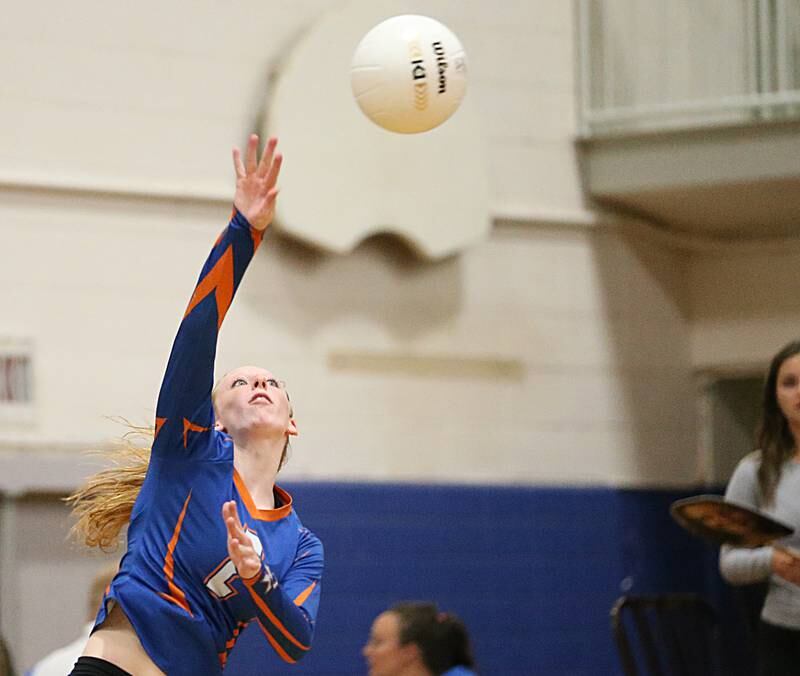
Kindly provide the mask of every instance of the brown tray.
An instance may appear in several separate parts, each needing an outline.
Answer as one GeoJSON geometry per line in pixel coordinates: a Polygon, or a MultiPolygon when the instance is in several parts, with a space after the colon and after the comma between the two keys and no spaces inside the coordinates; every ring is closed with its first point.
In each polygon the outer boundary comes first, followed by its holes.
{"type": "Polygon", "coordinates": [[[692,534],[714,544],[728,544],[741,547],[757,547],[769,544],[776,540],[792,534],[794,530],[788,526],[762,513],[728,501],[717,495],[700,495],[675,501],[670,506],[671,515],[676,522],[692,534]]]}

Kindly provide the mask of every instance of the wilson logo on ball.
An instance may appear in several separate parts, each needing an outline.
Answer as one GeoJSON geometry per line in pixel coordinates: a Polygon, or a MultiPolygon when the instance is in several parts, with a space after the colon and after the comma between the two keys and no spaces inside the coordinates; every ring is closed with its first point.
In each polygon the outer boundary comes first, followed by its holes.
{"type": "Polygon", "coordinates": [[[368,118],[385,129],[401,133],[416,133],[430,130],[443,123],[458,109],[466,89],[466,59],[463,48],[455,35],[441,23],[429,17],[414,15],[400,15],[383,21],[368,32],[357,46],[351,63],[351,87],[359,107],[368,118]]]}
{"type": "Polygon", "coordinates": [[[409,47],[411,62],[411,71],[413,80],[415,81],[413,90],[414,98],[414,107],[418,110],[426,110],[428,100],[426,74],[424,64],[423,53],[419,46],[416,42],[410,42],[409,47]]]}

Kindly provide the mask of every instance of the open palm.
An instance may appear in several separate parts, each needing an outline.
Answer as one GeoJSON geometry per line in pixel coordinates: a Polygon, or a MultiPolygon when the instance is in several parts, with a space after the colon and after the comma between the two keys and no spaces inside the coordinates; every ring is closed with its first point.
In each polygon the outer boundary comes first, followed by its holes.
{"type": "Polygon", "coordinates": [[[238,573],[242,579],[248,579],[253,577],[261,571],[261,560],[239,519],[236,503],[232,501],[223,503],[222,516],[227,528],[227,543],[229,555],[238,573]]]}

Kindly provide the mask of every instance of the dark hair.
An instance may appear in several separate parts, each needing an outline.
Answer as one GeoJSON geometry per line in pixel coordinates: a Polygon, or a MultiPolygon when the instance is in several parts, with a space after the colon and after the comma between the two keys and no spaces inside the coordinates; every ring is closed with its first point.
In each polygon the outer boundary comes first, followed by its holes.
{"type": "Polygon", "coordinates": [[[399,643],[403,645],[413,643],[418,646],[423,663],[434,675],[439,675],[456,666],[475,667],[469,636],[466,627],[458,617],[450,613],[440,612],[435,604],[427,602],[403,602],[392,606],[388,611],[397,615],[400,621],[399,643]]]}
{"type": "Polygon", "coordinates": [[[757,445],[761,453],[761,460],[758,472],[759,489],[765,506],[772,503],[783,465],[795,452],[795,442],[787,421],[779,406],[776,394],[778,373],[783,363],[788,359],[800,353],[800,341],[793,341],[784,346],[773,358],[769,367],[764,385],[762,404],[761,418],[757,434],[757,445]]]}

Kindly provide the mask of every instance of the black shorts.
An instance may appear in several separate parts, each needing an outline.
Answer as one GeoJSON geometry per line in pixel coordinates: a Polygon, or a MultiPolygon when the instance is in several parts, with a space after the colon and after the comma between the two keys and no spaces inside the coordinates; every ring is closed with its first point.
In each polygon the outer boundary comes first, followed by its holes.
{"type": "Polygon", "coordinates": [[[130,673],[103,659],[94,657],[80,656],[69,676],[132,676],[130,673]]]}

